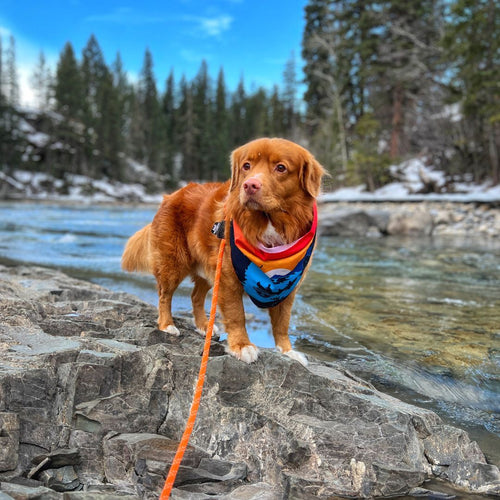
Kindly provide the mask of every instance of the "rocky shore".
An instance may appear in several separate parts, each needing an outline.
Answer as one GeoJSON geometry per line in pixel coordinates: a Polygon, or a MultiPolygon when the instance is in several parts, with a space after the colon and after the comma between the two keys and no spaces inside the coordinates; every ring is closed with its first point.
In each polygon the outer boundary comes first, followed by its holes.
{"type": "Polygon", "coordinates": [[[461,203],[441,201],[391,202],[361,202],[325,202],[320,204],[320,214],[321,226],[323,234],[333,236],[438,236],[500,238],[500,210],[498,204],[492,203],[461,203]]]}
{"type": "MultiPolygon", "coordinates": [[[[114,292],[67,276],[57,271],[42,268],[0,266],[0,499],[78,499],[157,498],[184,427],[199,366],[203,340],[189,323],[178,319],[181,337],[173,337],[155,329],[156,309],[127,294],[114,292]]],[[[412,406],[379,392],[369,384],[335,366],[311,359],[307,368],[275,352],[264,349],[257,363],[246,365],[225,354],[223,343],[213,341],[200,413],[171,498],[184,499],[263,499],[364,498],[409,495],[431,498],[452,498],[425,489],[428,478],[439,478],[465,492],[500,495],[500,474],[497,466],[487,463],[481,450],[464,431],[444,424],[436,413],[412,406]]]]}

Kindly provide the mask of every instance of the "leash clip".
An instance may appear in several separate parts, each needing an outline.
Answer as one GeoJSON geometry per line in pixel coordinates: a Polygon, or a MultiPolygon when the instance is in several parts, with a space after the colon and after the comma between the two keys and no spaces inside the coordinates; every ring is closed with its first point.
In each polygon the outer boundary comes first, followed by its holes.
{"type": "Polygon", "coordinates": [[[211,233],[216,236],[220,239],[224,239],[225,233],[225,221],[223,220],[224,221],[215,222],[211,230],[211,233]]]}

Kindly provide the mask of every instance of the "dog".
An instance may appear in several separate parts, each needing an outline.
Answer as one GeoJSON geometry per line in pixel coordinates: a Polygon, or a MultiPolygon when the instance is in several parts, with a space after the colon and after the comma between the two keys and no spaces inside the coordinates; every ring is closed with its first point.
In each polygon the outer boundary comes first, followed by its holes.
{"type": "Polygon", "coordinates": [[[245,291],[258,306],[268,308],[276,347],[281,352],[307,366],[307,360],[303,354],[293,350],[288,334],[291,312],[296,292],[310,264],[310,258],[314,248],[317,219],[316,202],[325,170],[308,150],[288,140],[276,138],[261,138],[248,143],[234,150],[231,155],[231,179],[223,183],[189,184],[175,192],[165,196],[152,222],[129,238],[122,257],[122,268],[127,271],[150,271],[156,278],[159,297],[158,328],[173,335],[180,335],[173,321],[171,307],[172,296],[179,285],[189,275],[195,285],[191,295],[195,327],[204,333],[209,323],[204,309],[205,296],[213,285],[220,241],[211,231],[214,224],[225,220],[227,224],[218,226],[220,234],[228,243],[223,259],[218,303],[227,335],[227,351],[238,359],[250,364],[258,359],[258,348],[250,341],[246,330],[243,297],[245,291]]]}

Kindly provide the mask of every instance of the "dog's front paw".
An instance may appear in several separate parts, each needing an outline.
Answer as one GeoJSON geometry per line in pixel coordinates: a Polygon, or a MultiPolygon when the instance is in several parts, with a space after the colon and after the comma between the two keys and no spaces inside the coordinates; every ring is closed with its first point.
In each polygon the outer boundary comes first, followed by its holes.
{"type": "Polygon", "coordinates": [[[297,361],[304,366],[308,366],[308,362],[306,356],[302,353],[292,349],[288,351],[283,353],[285,355],[296,361],[297,361]]]}
{"type": "Polygon", "coordinates": [[[179,336],[180,334],[180,332],[176,326],[172,324],[170,324],[165,328],[161,330],[163,331],[170,334],[175,336],[179,336]]]}
{"type": "MultiPolygon", "coordinates": [[[[219,328],[214,323],[212,334],[215,339],[217,339],[220,337],[219,332],[219,328]]],[[[205,337],[206,333],[206,328],[207,328],[208,328],[208,324],[207,323],[207,327],[205,328],[202,328],[196,327],[196,331],[201,335],[204,337],[205,337]]]]}
{"type": "Polygon", "coordinates": [[[255,345],[250,344],[240,348],[236,348],[232,349],[228,347],[227,352],[235,357],[240,360],[248,364],[252,363],[258,359],[259,350],[255,345]]]}

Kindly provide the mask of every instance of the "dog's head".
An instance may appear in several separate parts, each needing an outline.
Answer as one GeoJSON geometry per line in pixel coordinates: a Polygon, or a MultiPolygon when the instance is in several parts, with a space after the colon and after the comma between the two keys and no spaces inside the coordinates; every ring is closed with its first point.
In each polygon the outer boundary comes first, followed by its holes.
{"type": "Polygon", "coordinates": [[[323,168],[315,159],[311,153],[304,148],[288,140],[263,138],[255,140],[240,147],[233,151],[231,158],[231,179],[230,192],[238,196],[240,205],[250,210],[256,210],[269,213],[278,210],[288,211],[294,203],[302,203],[315,198],[319,195],[322,177],[325,172],[323,168]]]}

